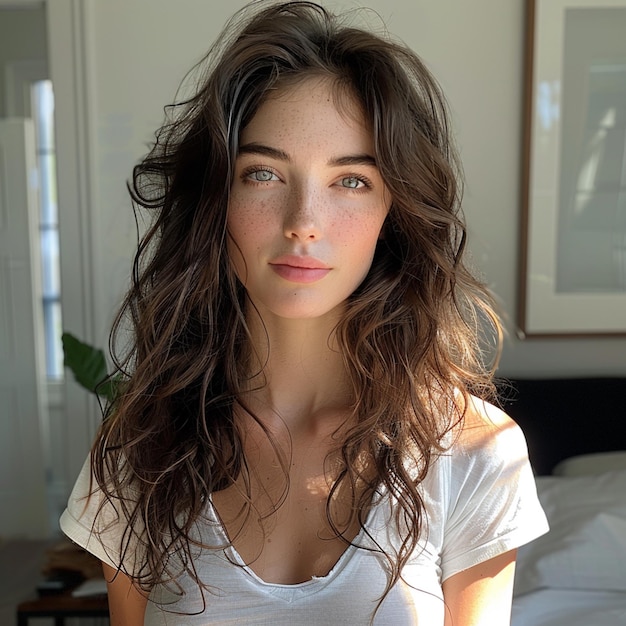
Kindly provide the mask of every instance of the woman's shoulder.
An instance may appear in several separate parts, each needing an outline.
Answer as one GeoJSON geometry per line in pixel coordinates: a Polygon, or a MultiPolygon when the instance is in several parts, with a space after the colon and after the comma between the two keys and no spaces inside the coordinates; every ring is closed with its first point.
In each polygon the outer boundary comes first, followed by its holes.
{"type": "Polygon", "coordinates": [[[449,444],[432,465],[424,485],[424,493],[432,540],[437,542],[443,556],[443,578],[448,577],[480,562],[523,544],[545,531],[545,520],[538,501],[524,436],[518,425],[503,411],[493,404],[472,396],[466,400],[464,419],[449,433],[451,438],[449,444]]]}
{"type": "Polygon", "coordinates": [[[444,450],[436,456],[429,469],[424,488],[431,500],[440,503],[445,502],[450,516],[463,509],[467,515],[474,507],[499,509],[497,502],[510,501],[518,497],[533,500],[534,482],[524,435],[513,419],[495,405],[472,396],[467,399],[464,418],[449,434],[450,438],[444,450]]]}
{"type": "Polygon", "coordinates": [[[523,432],[513,419],[495,405],[485,400],[469,395],[465,401],[464,418],[448,434],[444,444],[445,449],[440,459],[452,475],[480,477],[518,470],[528,463],[528,450],[523,432]]]}
{"type": "Polygon", "coordinates": [[[526,446],[524,436],[516,422],[501,409],[489,402],[469,394],[465,403],[464,418],[452,432],[452,446],[461,451],[469,452],[485,448],[502,447],[507,448],[523,446],[525,451],[526,446]]]}

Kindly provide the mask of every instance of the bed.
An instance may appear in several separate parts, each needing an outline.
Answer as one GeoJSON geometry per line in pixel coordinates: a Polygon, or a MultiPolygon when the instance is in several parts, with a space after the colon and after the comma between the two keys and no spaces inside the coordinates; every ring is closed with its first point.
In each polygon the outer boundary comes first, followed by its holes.
{"type": "Polygon", "coordinates": [[[626,378],[586,378],[550,380],[515,380],[506,385],[504,408],[518,423],[526,434],[531,462],[537,476],[537,491],[552,527],[549,533],[519,550],[515,581],[512,626],[626,626],[626,378]]]}

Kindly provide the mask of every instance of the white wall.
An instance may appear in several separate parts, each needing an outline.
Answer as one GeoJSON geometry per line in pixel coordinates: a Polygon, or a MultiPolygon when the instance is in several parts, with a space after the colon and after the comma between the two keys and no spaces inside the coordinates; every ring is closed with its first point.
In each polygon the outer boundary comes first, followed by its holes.
{"type": "Polygon", "coordinates": [[[203,0],[185,0],[175,3],[165,0],[109,0],[95,3],[94,87],[93,98],[96,122],[93,130],[97,143],[94,179],[96,207],[93,228],[98,235],[92,242],[96,260],[95,271],[101,280],[94,309],[97,329],[106,334],[129,273],[129,255],[136,243],[135,225],[125,184],[137,159],[143,154],[162,120],[164,106],[173,101],[176,90],[185,73],[199,60],[235,8],[244,5],[242,1],[210,2],[203,0]]]}
{"type": "Polygon", "coordinates": [[[23,62],[29,60],[41,60],[47,58],[47,48],[45,14],[43,6],[35,7],[29,7],[25,5],[26,10],[19,8],[4,8],[0,2],[0,117],[4,117],[6,113],[6,74],[8,65],[14,62],[23,62]]]}

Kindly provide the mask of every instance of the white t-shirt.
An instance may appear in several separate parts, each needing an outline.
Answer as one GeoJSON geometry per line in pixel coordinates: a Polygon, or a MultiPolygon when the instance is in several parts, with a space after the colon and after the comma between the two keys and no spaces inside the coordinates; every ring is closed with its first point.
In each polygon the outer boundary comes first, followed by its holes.
{"type": "MultiPolygon", "coordinates": [[[[435,460],[421,486],[425,507],[425,525],[420,545],[402,571],[402,576],[384,600],[375,616],[374,624],[401,626],[443,626],[445,612],[441,583],[450,576],[530,541],[548,530],[547,522],[538,500],[523,433],[510,419],[490,405],[483,405],[492,422],[474,416],[467,420],[462,432],[446,453],[435,460]]],[[[328,574],[299,584],[287,585],[263,582],[242,560],[233,548],[226,546],[226,536],[210,503],[198,533],[207,545],[224,545],[224,549],[200,550],[194,563],[198,575],[209,588],[203,591],[188,577],[177,580],[186,593],[180,597],[162,588],[153,589],[144,622],[147,626],[234,624],[279,626],[344,624],[353,626],[369,624],[387,581],[383,558],[372,539],[384,548],[398,545],[398,532],[393,528],[393,500],[383,493],[373,504],[366,525],[367,533],[362,531],[328,574]]],[[[89,490],[89,465],[86,461],[61,520],[61,528],[71,539],[114,567],[119,563],[119,543],[123,529],[110,505],[105,506],[94,527],[105,531],[93,532],[94,522],[100,501],[97,495],[85,500],[89,490]]]]}

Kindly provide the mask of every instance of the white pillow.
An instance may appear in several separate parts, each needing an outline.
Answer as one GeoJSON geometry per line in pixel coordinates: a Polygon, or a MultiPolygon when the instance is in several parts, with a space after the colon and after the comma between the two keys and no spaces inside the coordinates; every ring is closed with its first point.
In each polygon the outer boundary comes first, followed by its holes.
{"type": "Polygon", "coordinates": [[[515,585],[515,594],[521,594],[539,588],[583,589],[594,590],[626,590],[626,470],[618,470],[596,475],[573,477],[537,477],[538,494],[551,526],[550,532],[519,549],[515,585]]]}
{"type": "Polygon", "coordinates": [[[626,469],[626,451],[610,451],[612,452],[595,453],[575,456],[566,459],[557,464],[552,473],[553,475],[564,476],[577,476],[597,474],[615,470],[626,469]]]}

